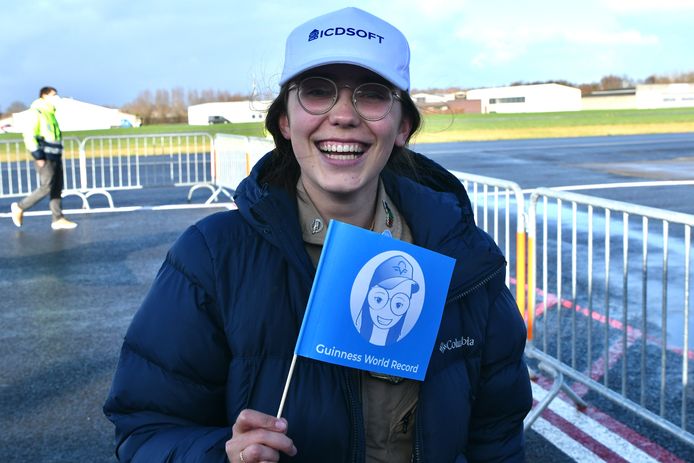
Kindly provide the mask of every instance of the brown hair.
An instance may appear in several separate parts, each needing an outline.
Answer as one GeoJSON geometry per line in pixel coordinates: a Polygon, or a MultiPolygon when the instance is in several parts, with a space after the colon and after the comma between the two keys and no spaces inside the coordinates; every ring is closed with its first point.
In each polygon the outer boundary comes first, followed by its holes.
{"type": "MultiPolygon", "coordinates": [[[[300,174],[300,167],[294,155],[290,140],[285,139],[280,130],[280,118],[287,113],[287,104],[290,82],[282,86],[278,95],[269,107],[265,122],[265,128],[272,136],[276,147],[273,152],[259,179],[261,184],[267,183],[273,185],[279,186],[293,193],[300,174]]],[[[417,177],[409,149],[394,146],[385,168],[398,172],[407,172],[410,176],[417,177]]],[[[400,98],[403,110],[403,117],[411,120],[411,128],[407,138],[407,143],[420,127],[421,123],[421,116],[416,106],[407,92],[401,92],[400,98]]]]}
{"type": "Polygon", "coordinates": [[[45,95],[47,95],[54,92],[55,93],[57,94],[58,93],[56,89],[54,87],[46,86],[44,87],[42,87],[39,92],[39,98],[41,98],[45,95]]]}

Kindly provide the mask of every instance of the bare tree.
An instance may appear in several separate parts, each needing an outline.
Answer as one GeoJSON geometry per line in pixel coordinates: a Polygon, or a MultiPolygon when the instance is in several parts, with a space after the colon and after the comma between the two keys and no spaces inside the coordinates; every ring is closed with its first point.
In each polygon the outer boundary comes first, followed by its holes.
{"type": "Polygon", "coordinates": [[[187,106],[192,105],[211,102],[241,101],[250,99],[250,96],[239,93],[232,93],[225,90],[205,89],[201,91],[193,89],[186,92],[180,86],[171,90],[163,89],[156,90],[154,95],[149,91],[141,92],[135,100],[125,105],[120,109],[126,112],[134,113],[142,119],[144,124],[159,123],[172,123],[185,122],[187,118],[187,106]]]}
{"type": "Polygon", "coordinates": [[[125,105],[121,108],[124,112],[132,113],[140,117],[144,124],[153,123],[154,103],[151,91],[147,90],[142,92],[141,92],[135,100],[125,105]]]}
{"type": "Polygon", "coordinates": [[[187,117],[187,106],[185,94],[183,87],[177,87],[171,90],[171,110],[173,114],[176,118],[178,122],[184,122],[187,117]]]}
{"type": "Polygon", "coordinates": [[[14,101],[7,107],[6,112],[7,114],[11,114],[20,112],[24,111],[29,108],[21,101],[14,101]]]}
{"type": "Polygon", "coordinates": [[[619,76],[613,75],[608,75],[603,77],[600,81],[600,90],[613,90],[625,88],[628,85],[624,78],[619,76]]]}

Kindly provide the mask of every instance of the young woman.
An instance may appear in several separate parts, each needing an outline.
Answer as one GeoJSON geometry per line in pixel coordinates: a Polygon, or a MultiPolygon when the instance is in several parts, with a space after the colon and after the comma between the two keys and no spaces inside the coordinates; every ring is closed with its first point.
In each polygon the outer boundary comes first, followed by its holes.
{"type": "Polygon", "coordinates": [[[420,124],[420,117],[409,95],[409,48],[405,37],[391,25],[361,10],[349,7],[314,19],[296,28],[288,38],[280,93],[269,110],[266,125],[277,147],[262,159],[235,192],[238,210],[211,215],[186,231],[173,246],[127,333],[104,413],[116,424],[117,456],[122,461],[188,461],[409,462],[524,461],[522,422],[532,403],[527,371],[523,358],[525,328],[513,298],[504,284],[505,260],[492,240],[475,226],[469,200],[460,182],[437,164],[405,148],[420,124]],[[299,357],[281,419],[275,419],[327,227],[331,218],[383,233],[456,258],[455,270],[425,380],[421,382],[351,369],[299,357]]]}

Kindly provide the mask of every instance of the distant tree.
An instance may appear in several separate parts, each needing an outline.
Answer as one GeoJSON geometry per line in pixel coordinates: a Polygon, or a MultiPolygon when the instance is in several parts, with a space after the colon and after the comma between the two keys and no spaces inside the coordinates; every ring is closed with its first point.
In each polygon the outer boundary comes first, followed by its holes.
{"type": "Polygon", "coordinates": [[[669,75],[656,75],[654,74],[647,77],[644,81],[645,84],[658,84],[681,83],[694,83],[694,70],[689,72],[676,73],[669,75]]]}
{"type": "Polygon", "coordinates": [[[22,102],[20,101],[14,101],[7,107],[6,112],[7,114],[11,114],[20,112],[24,111],[29,108],[22,102]]]}
{"type": "Polygon", "coordinates": [[[155,91],[154,104],[153,119],[161,123],[172,122],[175,117],[171,112],[170,95],[169,90],[159,89],[155,91]]]}
{"type": "Polygon", "coordinates": [[[187,118],[187,106],[185,94],[183,87],[177,87],[171,90],[171,110],[174,115],[179,119],[179,122],[184,122],[187,118]]]}
{"type": "Polygon", "coordinates": [[[536,81],[529,82],[521,81],[517,81],[510,84],[510,86],[535,85],[550,84],[556,84],[573,87],[578,87],[577,85],[571,82],[561,79],[550,79],[552,80],[536,81]]]}
{"type": "Polygon", "coordinates": [[[149,90],[147,90],[140,93],[135,100],[122,106],[121,110],[128,113],[132,113],[138,116],[144,124],[149,124],[153,122],[153,115],[155,108],[154,102],[152,94],[149,90]]]}
{"type": "Polygon", "coordinates": [[[612,90],[621,89],[629,86],[628,81],[624,78],[619,76],[613,75],[608,75],[603,77],[600,81],[600,90],[612,90]]]}
{"type": "Polygon", "coordinates": [[[157,89],[153,95],[151,91],[141,92],[135,100],[122,106],[121,111],[133,113],[140,117],[145,124],[160,123],[178,123],[187,121],[187,108],[191,105],[213,102],[241,101],[251,99],[251,96],[238,93],[232,93],[225,90],[205,89],[201,91],[193,89],[186,92],[180,86],[170,90],[164,89],[157,89]]]}
{"type": "Polygon", "coordinates": [[[581,91],[582,96],[588,95],[597,90],[600,90],[600,84],[596,83],[590,83],[586,84],[580,84],[578,87],[581,91]]]}

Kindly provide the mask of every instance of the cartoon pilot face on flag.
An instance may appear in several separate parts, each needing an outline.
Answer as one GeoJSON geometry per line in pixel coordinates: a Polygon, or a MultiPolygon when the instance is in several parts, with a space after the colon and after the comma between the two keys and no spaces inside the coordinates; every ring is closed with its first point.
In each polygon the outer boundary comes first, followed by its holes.
{"type": "MultiPolygon", "coordinates": [[[[412,258],[397,254],[386,258],[379,263],[373,271],[359,312],[355,320],[355,325],[362,336],[372,344],[384,346],[397,342],[409,332],[421,312],[421,297],[413,302],[413,296],[420,291],[420,285],[415,276],[415,269],[411,262],[412,258]],[[414,303],[417,312],[408,317],[407,315],[414,303]]],[[[367,264],[360,274],[366,270],[367,264]]]]}

